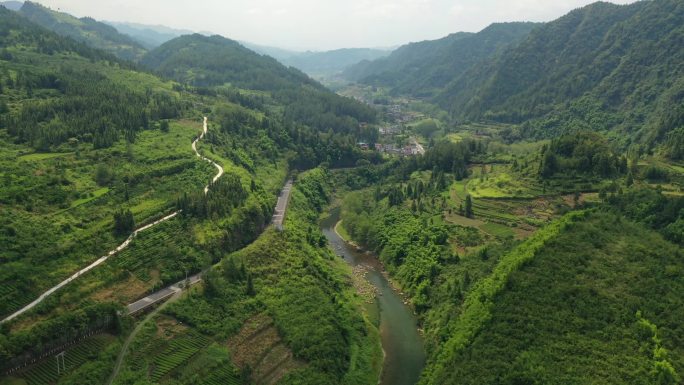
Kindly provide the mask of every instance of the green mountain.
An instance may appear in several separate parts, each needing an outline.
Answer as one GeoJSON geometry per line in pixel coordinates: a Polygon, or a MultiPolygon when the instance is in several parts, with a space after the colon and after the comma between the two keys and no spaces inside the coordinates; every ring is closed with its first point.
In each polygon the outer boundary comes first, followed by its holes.
{"type": "Polygon", "coordinates": [[[131,61],[139,59],[145,52],[143,46],[129,36],[119,33],[115,28],[88,17],[77,18],[65,13],[54,11],[37,3],[26,1],[18,12],[33,22],[59,34],[84,43],[92,47],[110,52],[120,58],[131,61]]]}
{"type": "Polygon", "coordinates": [[[368,84],[387,87],[395,94],[407,94],[423,97],[432,95],[442,89],[444,85],[460,75],[475,64],[492,57],[503,49],[519,42],[527,36],[537,24],[531,23],[505,23],[494,24],[477,33],[456,33],[437,40],[412,43],[398,48],[388,56],[374,61],[365,61],[348,68],[342,73],[346,78],[368,84]]]}
{"type": "Polygon", "coordinates": [[[684,124],[684,111],[682,100],[684,93],[684,45],[680,42],[684,30],[684,4],[676,0],[654,0],[625,5],[598,3],[573,11],[561,18],[535,29],[523,42],[494,59],[473,67],[450,83],[434,100],[460,120],[489,120],[508,123],[531,122],[512,135],[547,137],[576,128],[609,131],[626,145],[633,141],[666,141],[669,132],[684,124]]]}
{"type": "Polygon", "coordinates": [[[337,133],[349,133],[360,139],[372,141],[377,137],[377,130],[359,125],[363,122],[374,122],[376,118],[374,110],[351,99],[339,96],[329,91],[297,69],[286,67],[273,58],[260,55],[246,48],[237,42],[220,36],[207,36],[195,34],[176,38],[151,51],[143,57],[140,63],[165,76],[196,87],[231,86],[247,90],[260,91],[280,105],[285,106],[284,114],[287,119],[325,130],[329,129],[337,133]]]}
{"type": "Polygon", "coordinates": [[[241,88],[259,90],[274,90],[280,88],[285,88],[295,85],[299,86],[306,85],[316,88],[322,88],[318,84],[299,71],[286,68],[274,59],[256,54],[235,41],[216,35],[211,37],[198,34],[182,36],[167,42],[146,54],[141,60],[141,64],[158,72],[163,75],[191,85],[203,87],[230,84],[241,88]]]}

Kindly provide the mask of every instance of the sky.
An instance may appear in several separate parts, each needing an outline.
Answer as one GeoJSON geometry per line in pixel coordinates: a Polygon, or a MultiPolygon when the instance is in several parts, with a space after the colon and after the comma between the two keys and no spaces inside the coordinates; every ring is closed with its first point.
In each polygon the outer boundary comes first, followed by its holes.
{"type": "MultiPolygon", "coordinates": [[[[80,17],[88,16],[103,20],[159,25],[196,31],[209,31],[236,40],[296,50],[324,50],[355,47],[393,47],[410,42],[439,38],[458,31],[477,32],[493,22],[522,21],[540,22],[553,20],[576,8],[592,3],[595,0],[142,0],[35,0],[42,4],[80,17]]],[[[622,4],[635,2],[633,0],[611,0],[610,2],[622,4]]]]}

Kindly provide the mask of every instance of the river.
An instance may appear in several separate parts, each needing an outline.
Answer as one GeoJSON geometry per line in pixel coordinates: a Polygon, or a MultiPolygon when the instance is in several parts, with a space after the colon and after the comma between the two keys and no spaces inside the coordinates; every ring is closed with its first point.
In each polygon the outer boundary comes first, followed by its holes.
{"type": "Polygon", "coordinates": [[[334,228],[340,217],[339,209],[334,209],[329,217],[324,219],[321,223],[322,230],[334,251],[352,266],[365,265],[368,271],[365,277],[377,290],[376,303],[380,321],[379,326],[383,350],[385,351],[385,360],[383,366],[382,385],[415,385],[425,364],[425,355],[422,337],[417,329],[417,320],[409,306],[405,305],[400,295],[396,292],[383,274],[383,267],[374,255],[358,252],[337,235],[334,228]]]}

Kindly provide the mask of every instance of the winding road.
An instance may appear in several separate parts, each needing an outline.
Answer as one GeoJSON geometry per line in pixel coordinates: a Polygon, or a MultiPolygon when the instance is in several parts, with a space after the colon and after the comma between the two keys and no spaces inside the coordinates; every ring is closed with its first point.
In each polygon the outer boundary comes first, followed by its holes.
{"type": "MultiPolygon", "coordinates": [[[[79,277],[103,263],[127,247],[132,241],[138,233],[149,229],[163,222],[170,220],[178,215],[181,211],[176,211],[153,222],[140,227],[134,230],[125,241],[115,248],[86,267],[78,271],[63,281],[41,294],[38,298],[17,311],[4,319],[0,323],[9,321],[17,317],[35,307],[53,293],[75,280],[79,277]]],[[[192,148],[197,157],[212,164],[217,168],[218,172],[213,178],[211,184],[215,183],[224,173],[224,169],[218,164],[200,154],[196,147],[199,140],[203,139],[208,130],[207,117],[203,118],[203,132],[192,143],[192,148]]],[[[204,187],[204,193],[207,194],[211,183],[204,187]]]]}

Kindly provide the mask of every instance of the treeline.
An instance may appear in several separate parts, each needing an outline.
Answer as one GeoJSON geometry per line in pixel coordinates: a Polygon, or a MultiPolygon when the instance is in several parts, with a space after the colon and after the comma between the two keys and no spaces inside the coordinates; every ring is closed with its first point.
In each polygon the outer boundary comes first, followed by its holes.
{"type": "Polygon", "coordinates": [[[581,131],[571,135],[565,135],[551,141],[549,146],[543,146],[541,150],[541,157],[539,169],[539,175],[543,178],[549,178],[558,173],[566,175],[577,174],[592,175],[606,178],[625,174],[629,171],[627,158],[612,151],[607,141],[600,134],[586,131],[581,131]]]}
{"type": "Polygon", "coordinates": [[[684,246],[684,197],[680,196],[674,196],[670,197],[665,195],[661,192],[648,188],[634,188],[622,193],[610,195],[607,199],[608,204],[624,215],[637,222],[642,223],[658,231],[667,239],[684,246]]]}
{"type": "Polygon", "coordinates": [[[184,193],[178,200],[176,206],[185,215],[204,219],[216,216],[221,217],[229,215],[237,207],[243,204],[250,193],[243,188],[241,180],[239,176],[233,173],[226,173],[214,183],[210,183],[207,195],[204,191],[200,191],[189,193],[184,193]]]}
{"type": "MultiPolygon", "coordinates": [[[[365,192],[349,194],[344,200],[342,207],[343,225],[353,239],[378,254],[392,275],[400,280],[402,286],[411,296],[417,311],[422,313],[429,307],[430,288],[434,283],[440,269],[440,261],[451,259],[452,254],[448,241],[450,231],[445,225],[428,223],[427,218],[418,216],[400,205],[404,202],[403,193],[400,188],[393,187],[388,190],[387,196],[389,202],[385,205],[382,194],[365,192]]],[[[420,184],[415,184],[411,191],[421,191],[420,184]]]]}
{"type": "Polygon", "coordinates": [[[456,143],[446,140],[439,141],[427,151],[420,161],[419,167],[424,170],[434,170],[453,174],[457,181],[468,177],[467,165],[475,155],[479,155],[486,152],[486,146],[484,142],[475,140],[469,140],[467,139],[456,143]]]}
{"type": "Polygon", "coordinates": [[[309,169],[324,163],[331,167],[347,167],[354,166],[358,160],[363,159],[375,164],[382,160],[377,152],[362,151],[358,146],[355,136],[359,132],[349,133],[339,133],[332,130],[325,131],[284,118],[276,114],[266,111],[264,116],[257,116],[253,111],[238,107],[217,108],[214,119],[220,123],[222,135],[211,133],[207,136],[207,141],[215,147],[225,149],[225,156],[237,164],[254,173],[255,160],[261,159],[273,162],[285,155],[291,169],[309,169]]]}

